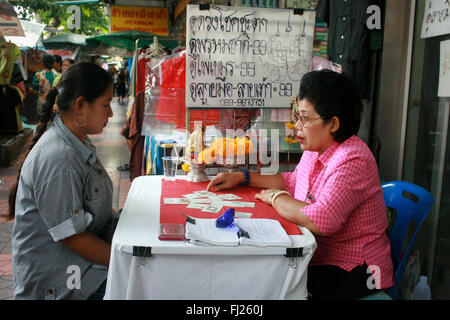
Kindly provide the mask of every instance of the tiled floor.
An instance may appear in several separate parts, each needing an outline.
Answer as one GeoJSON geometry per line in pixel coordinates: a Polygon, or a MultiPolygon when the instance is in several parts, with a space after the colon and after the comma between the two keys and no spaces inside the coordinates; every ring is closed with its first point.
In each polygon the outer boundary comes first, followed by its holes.
{"type": "MultiPolygon", "coordinates": [[[[114,115],[109,121],[108,125],[104,130],[102,134],[90,136],[97,149],[97,154],[111,178],[114,186],[113,201],[113,207],[115,210],[122,208],[131,185],[129,178],[129,171],[118,171],[117,167],[129,162],[130,153],[124,139],[120,134],[121,128],[125,122],[126,105],[121,105],[114,99],[112,106],[114,115]]],[[[6,300],[13,299],[13,288],[11,254],[11,234],[14,221],[6,221],[0,218],[0,300],[6,300]]],[[[0,168],[0,177],[2,181],[0,188],[0,214],[6,213],[8,209],[7,199],[9,189],[14,182],[17,176],[17,169],[13,163],[10,167],[6,167],[0,168]]]]}

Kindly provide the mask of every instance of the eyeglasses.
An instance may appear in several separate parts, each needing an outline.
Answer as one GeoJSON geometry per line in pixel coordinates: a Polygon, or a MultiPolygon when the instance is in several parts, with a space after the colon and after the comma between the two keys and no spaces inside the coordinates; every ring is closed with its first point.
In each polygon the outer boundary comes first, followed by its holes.
{"type": "Polygon", "coordinates": [[[296,123],[297,123],[299,120],[302,125],[302,127],[309,127],[315,120],[322,119],[322,117],[321,116],[312,118],[308,116],[303,116],[296,113],[294,113],[294,119],[296,123]]]}

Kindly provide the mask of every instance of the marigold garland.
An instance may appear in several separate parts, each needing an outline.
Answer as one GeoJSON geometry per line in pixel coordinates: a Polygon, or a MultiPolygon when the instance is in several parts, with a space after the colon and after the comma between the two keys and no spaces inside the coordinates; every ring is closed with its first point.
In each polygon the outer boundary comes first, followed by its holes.
{"type": "Polygon", "coordinates": [[[294,119],[294,114],[298,107],[298,100],[297,96],[293,96],[292,99],[292,109],[291,114],[290,121],[286,123],[286,136],[285,141],[290,144],[298,143],[297,142],[295,128],[296,123],[294,119]]]}
{"type": "Polygon", "coordinates": [[[220,138],[213,141],[210,146],[202,150],[198,157],[198,162],[203,163],[209,164],[215,161],[218,157],[223,158],[229,156],[237,156],[249,154],[253,152],[253,144],[251,140],[247,137],[237,137],[235,138],[220,138]],[[227,154],[227,152],[231,152],[231,154],[227,154]]]}
{"type": "Polygon", "coordinates": [[[290,129],[294,130],[295,128],[295,122],[287,122],[286,125],[287,128],[290,129]]]}
{"type": "Polygon", "coordinates": [[[286,137],[285,140],[287,143],[292,144],[296,143],[298,141],[294,138],[290,137],[286,137]]]}
{"type": "Polygon", "coordinates": [[[187,173],[189,173],[191,171],[191,167],[190,164],[187,163],[183,163],[182,166],[182,170],[187,173]]]}

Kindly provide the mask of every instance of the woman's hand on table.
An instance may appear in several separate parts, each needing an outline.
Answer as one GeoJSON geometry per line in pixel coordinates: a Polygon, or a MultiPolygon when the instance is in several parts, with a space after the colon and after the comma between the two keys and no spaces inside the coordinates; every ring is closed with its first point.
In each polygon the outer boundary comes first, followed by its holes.
{"type": "Polygon", "coordinates": [[[208,191],[219,191],[232,188],[240,184],[244,181],[244,174],[241,172],[221,172],[212,179],[208,185],[206,189],[208,191]]]}
{"type": "Polygon", "coordinates": [[[271,205],[271,198],[270,196],[271,192],[275,191],[277,189],[264,189],[266,190],[262,190],[257,194],[255,196],[256,199],[260,200],[265,203],[271,205]]]}

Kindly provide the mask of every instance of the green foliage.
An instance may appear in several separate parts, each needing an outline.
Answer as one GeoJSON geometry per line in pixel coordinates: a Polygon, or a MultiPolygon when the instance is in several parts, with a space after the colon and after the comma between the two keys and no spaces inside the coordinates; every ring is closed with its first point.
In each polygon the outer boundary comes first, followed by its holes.
{"type": "Polygon", "coordinates": [[[106,33],[108,32],[109,24],[108,18],[105,14],[105,4],[102,0],[98,3],[85,4],[79,5],[81,13],[80,22],[80,29],[74,30],[69,30],[66,23],[71,20],[72,12],[67,12],[68,5],[63,5],[54,3],[62,0],[18,0],[16,1],[10,1],[20,12],[20,18],[28,20],[32,17],[36,17],[36,13],[38,13],[43,23],[66,32],[70,32],[70,31],[81,34],[92,35],[106,33]]]}

